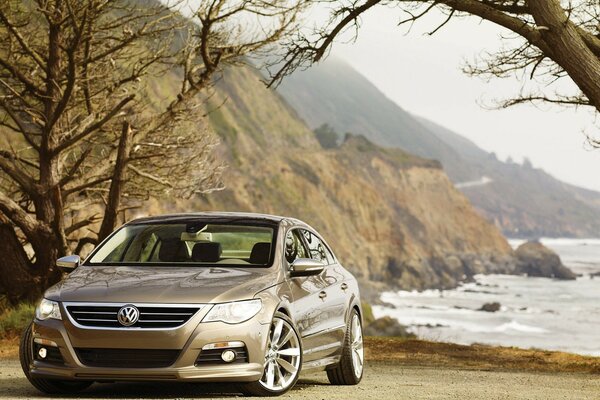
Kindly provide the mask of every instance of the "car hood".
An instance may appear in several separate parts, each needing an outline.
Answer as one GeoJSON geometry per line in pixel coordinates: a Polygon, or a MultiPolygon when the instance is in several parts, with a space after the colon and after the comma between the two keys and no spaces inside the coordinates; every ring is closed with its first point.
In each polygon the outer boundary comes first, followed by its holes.
{"type": "Polygon", "coordinates": [[[209,267],[147,267],[81,266],[74,271],[63,281],[46,291],[46,298],[58,301],[81,302],[157,303],[213,303],[240,300],[252,298],[256,293],[281,282],[282,278],[278,268],[231,268],[209,267]]]}

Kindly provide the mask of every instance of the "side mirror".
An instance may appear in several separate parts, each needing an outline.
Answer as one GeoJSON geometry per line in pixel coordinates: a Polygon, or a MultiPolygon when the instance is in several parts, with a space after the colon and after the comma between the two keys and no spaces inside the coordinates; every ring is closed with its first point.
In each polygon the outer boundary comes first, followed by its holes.
{"type": "Polygon", "coordinates": [[[56,263],[57,267],[58,267],[64,272],[68,273],[72,271],[77,268],[80,264],[80,257],[77,255],[69,255],[71,256],[67,256],[59,258],[56,263]]]}
{"type": "Polygon", "coordinates": [[[320,274],[324,269],[326,265],[321,262],[316,260],[305,258],[298,258],[291,264],[290,269],[290,277],[302,277],[316,275],[320,274]]]}

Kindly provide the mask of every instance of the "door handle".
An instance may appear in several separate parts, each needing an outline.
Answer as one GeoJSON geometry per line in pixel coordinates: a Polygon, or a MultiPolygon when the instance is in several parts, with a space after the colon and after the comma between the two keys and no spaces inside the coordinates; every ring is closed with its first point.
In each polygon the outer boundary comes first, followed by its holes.
{"type": "Polygon", "coordinates": [[[319,298],[321,299],[325,299],[327,297],[327,293],[325,291],[321,291],[319,294],[319,298]]]}
{"type": "Polygon", "coordinates": [[[348,285],[346,283],[342,283],[341,285],[341,289],[344,290],[344,291],[348,289],[348,285]]]}

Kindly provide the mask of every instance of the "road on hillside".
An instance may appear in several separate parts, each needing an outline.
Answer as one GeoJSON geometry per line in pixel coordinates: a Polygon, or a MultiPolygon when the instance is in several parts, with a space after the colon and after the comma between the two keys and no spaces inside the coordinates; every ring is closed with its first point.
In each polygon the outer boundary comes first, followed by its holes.
{"type": "MultiPolygon", "coordinates": [[[[600,400],[600,377],[595,375],[560,373],[535,373],[459,370],[447,368],[440,368],[405,366],[395,363],[371,362],[367,367],[365,378],[360,385],[352,387],[336,387],[329,385],[324,372],[307,374],[299,382],[294,389],[280,398],[287,399],[362,399],[386,400],[391,399],[581,399],[600,400]]],[[[80,395],[82,399],[153,399],[234,398],[240,394],[230,392],[230,386],[170,383],[121,383],[117,384],[96,384],[80,395]]],[[[43,397],[28,382],[21,371],[18,360],[0,360],[0,399],[26,399],[43,397]]]]}

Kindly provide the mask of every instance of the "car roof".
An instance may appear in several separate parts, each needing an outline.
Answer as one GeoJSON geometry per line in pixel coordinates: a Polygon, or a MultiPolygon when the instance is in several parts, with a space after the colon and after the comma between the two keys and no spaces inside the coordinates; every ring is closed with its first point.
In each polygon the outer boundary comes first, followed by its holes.
{"type": "Polygon", "coordinates": [[[143,224],[167,222],[174,222],[192,220],[196,219],[220,221],[242,220],[270,222],[275,223],[279,223],[283,220],[287,219],[296,222],[302,222],[292,218],[288,218],[280,216],[256,213],[236,212],[194,212],[192,213],[182,213],[158,215],[138,218],[128,222],[127,225],[143,224]]]}

